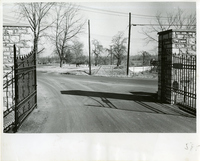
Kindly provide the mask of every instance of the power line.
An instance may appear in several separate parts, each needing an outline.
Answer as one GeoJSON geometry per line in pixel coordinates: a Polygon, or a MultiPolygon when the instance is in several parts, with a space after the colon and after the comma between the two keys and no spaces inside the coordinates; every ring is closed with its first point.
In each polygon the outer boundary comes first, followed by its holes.
{"type": "Polygon", "coordinates": [[[102,11],[94,11],[86,9],[80,9],[82,10],[96,13],[106,14],[109,15],[107,14],[115,16],[128,17],[125,15],[117,15],[113,13],[102,13],[102,11]]]}
{"type": "MultiPolygon", "coordinates": [[[[87,11],[101,13],[102,11],[102,14],[108,14],[116,16],[117,14],[117,16],[121,16],[128,17],[128,13],[116,11],[107,10],[103,9],[96,8],[84,6],[83,5],[73,4],[75,6],[79,7],[79,9],[87,11]],[[93,10],[95,11],[90,11],[93,10]]],[[[137,16],[145,18],[149,18],[153,19],[151,18],[156,18],[156,16],[150,15],[134,14],[130,14],[133,16],[137,16]]],[[[167,17],[159,16],[161,17],[159,18],[169,18],[167,17]]],[[[61,5],[59,4],[55,4],[59,6],[61,5]]],[[[70,3],[65,3],[68,4],[70,3]]]]}
{"type": "MultiPolygon", "coordinates": [[[[91,10],[95,10],[103,12],[108,12],[105,14],[111,13],[112,14],[116,14],[114,15],[118,14],[122,15],[126,17],[128,17],[128,14],[123,12],[114,11],[102,9],[95,8],[83,6],[81,5],[77,5],[83,8],[91,10]]],[[[132,16],[136,16],[148,18],[156,18],[156,16],[150,15],[135,14],[131,14],[132,16]]],[[[167,17],[160,17],[163,18],[169,18],[167,17]]]]}
{"type": "MultiPolygon", "coordinates": [[[[171,25],[167,24],[160,24],[162,25],[158,24],[130,24],[133,26],[181,26],[178,24],[171,25]]],[[[180,25],[183,26],[197,26],[195,25],[180,25]]]]}

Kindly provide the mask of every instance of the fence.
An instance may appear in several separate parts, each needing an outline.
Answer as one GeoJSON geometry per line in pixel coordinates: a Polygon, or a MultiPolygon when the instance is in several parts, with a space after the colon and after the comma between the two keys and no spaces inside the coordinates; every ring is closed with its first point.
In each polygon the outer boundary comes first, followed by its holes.
{"type": "Polygon", "coordinates": [[[3,108],[3,116],[4,124],[3,122],[4,131],[8,131],[14,124],[15,120],[14,113],[14,108],[15,102],[14,97],[15,99],[14,90],[14,72],[13,67],[12,67],[10,72],[3,76],[3,108]]]}
{"type": "Polygon", "coordinates": [[[14,132],[18,131],[17,130],[24,120],[33,109],[37,107],[37,93],[36,72],[36,57],[35,52],[31,52],[31,53],[25,56],[21,57],[17,57],[16,54],[16,48],[14,44],[14,67],[12,71],[4,76],[5,82],[3,87],[5,92],[4,97],[4,103],[6,107],[4,109],[4,132],[7,132],[11,130],[14,132]],[[8,80],[9,75],[13,76],[9,79],[8,80]],[[8,102],[10,98],[11,102],[8,102]],[[10,91],[7,89],[11,89],[10,91]],[[11,103],[12,105],[9,104],[11,103]]]}
{"type": "Polygon", "coordinates": [[[177,104],[181,105],[186,108],[190,110],[196,111],[196,55],[192,55],[184,54],[186,55],[179,54],[181,55],[176,55],[174,54],[172,58],[173,65],[172,67],[173,83],[172,85],[173,89],[174,103],[177,104]]]}

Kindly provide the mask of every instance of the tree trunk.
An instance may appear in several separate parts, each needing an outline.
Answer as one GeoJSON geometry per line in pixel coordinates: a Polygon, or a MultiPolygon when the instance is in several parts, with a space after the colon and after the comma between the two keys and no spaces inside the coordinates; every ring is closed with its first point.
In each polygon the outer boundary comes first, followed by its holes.
{"type": "Polygon", "coordinates": [[[96,55],[95,62],[95,66],[99,65],[98,64],[98,55],[96,55]]]}
{"type": "Polygon", "coordinates": [[[121,59],[118,59],[117,62],[117,66],[118,68],[120,64],[121,66],[121,59]]]}
{"type": "Polygon", "coordinates": [[[61,69],[63,65],[63,61],[61,57],[60,59],[60,67],[61,69]]]}
{"type": "Polygon", "coordinates": [[[37,56],[38,50],[38,39],[36,35],[34,37],[34,49],[33,49],[37,56]]]}

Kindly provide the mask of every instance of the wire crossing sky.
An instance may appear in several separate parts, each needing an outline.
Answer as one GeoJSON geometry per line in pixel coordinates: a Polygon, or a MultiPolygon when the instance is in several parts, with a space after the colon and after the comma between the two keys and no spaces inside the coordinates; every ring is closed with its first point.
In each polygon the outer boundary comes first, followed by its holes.
{"type": "MultiPolygon", "coordinates": [[[[144,35],[140,32],[144,29],[150,24],[156,25],[155,20],[157,13],[161,13],[161,20],[164,22],[168,18],[167,13],[172,13],[176,12],[179,8],[183,10],[186,14],[191,14],[196,12],[196,2],[75,2],[76,5],[79,6],[80,14],[85,21],[90,20],[90,24],[91,40],[95,39],[99,41],[104,47],[108,48],[111,43],[112,37],[120,31],[124,32],[124,36],[128,38],[128,29],[129,11],[131,14],[131,24],[133,24],[131,30],[131,36],[130,55],[135,55],[141,51],[146,51],[155,54],[155,45],[149,44],[147,45],[144,39],[144,35]],[[133,25],[136,24],[136,26],[133,25]]],[[[13,3],[3,3],[3,23],[19,23],[19,21],[14,13],[16,8],[13,3]]],[[[88,27],[86,22],[83,33],[79,35],[78,40],[84,43],[84,50],[85,54],[88,54],[88,27]]],[[[44,44],[48,47],[43,56],[51,55],[53,50],[52,48],[53,44],[44,44]]],[[[24,24],[28,22],[22,21],[20,22],[24,24]]]]}

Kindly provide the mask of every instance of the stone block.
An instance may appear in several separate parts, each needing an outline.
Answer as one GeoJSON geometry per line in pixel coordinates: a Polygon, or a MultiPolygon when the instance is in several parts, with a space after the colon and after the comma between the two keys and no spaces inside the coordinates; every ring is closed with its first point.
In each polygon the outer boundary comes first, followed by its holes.
{"type": "Polygon", "coordinates": [[[194,38],[188,38],[188,44],[194,45],[195,43],[196,45],[196,39],[194,38]]]}
{"type": "Polygon", "coordinates": [[[16,47],[20,48],[18,47],[23,47],[26,46],[22,43],[17,43],[16,46],[16,47]]]}
{"type": "Polygon", "coordinates": [[[33,46],[33,43],[30,41],[26,41],[25,44],[26,48],[27,46],[28,48],[33,46]]]}
{"type": "Polygon", "coordinates": [[[13,47],[9,47],[9,51],[12,52],[14,51],[14,48],[13,47]]]}
{"type": "Polygon", "coordinates": [[[172,41],[174,43],[178,43],[179,41],[179,40],[174,38],[172,41]]]}
{"type": "Polygon", "coordinates": [[[18,30],[19,35],[20,34],[24,33],[25,35],[27,32],[27,30],[22,28],[18,30]]]}
{"type": "Polygon", "coordinates": [[[4,40],[3,43],[4,47],[5,46],[11,42],[8,40],[4,40]]]}
{"type": "Polygon", "coordinates": [[[182,33],[179,31],[175,31],[176,36],[177,35],[180,35],[182,33]]]}
{"type": "Polygon", "coordinates": [[[6,33],[10,35],[14,34],[13,33],[13,30],[11,29],[9,30],[7,30],[6,33]]]}
{"type": "Polygon", "coordinates": [[[14,62],[11,57],[9,57],[8,62],[9,63],[10,63],[14,62]]]}
{"type": "Polygon", "coordinates": [[[7,52],[11,50],[10,49],[9,47],[3,47],[3,52],[7,52]]]}
{"type": "Polygon", "coordinates": [[[181,32],[181,34],[186,35],[188,33],[186,32],[181,32]]]}
{"type": "Polygon", "coordinates": [[[7,57],[4,57],[3,62],[5,64],[9,63],[8,62],[8,61],[7,57]]]}
{"type": "Polygon", "coordinates": [[[196,55],[196,51],[192,50],[188,50],[188,54],[191,55],[196,55]]]}
{"type": "Polygon", "coordinates": [[[182,48],[181,50],[180,48],[180,53],[183,54],[184,54],[188,51],[187,50],[186,48],[182,48]]]}
{"type": "Polygon", "coordinates": [[[20,55],[26,55],[30,53],[31,52],[31,48],[20,48],[20,55]]]}
{"type": "Polygon", "coordinates": [[[10,40],[15,43],[19,42],[19,36],[10,36],[10,40]]]}
{"type": "Polygon", "coordinates": [[[14,29],[13,32],[15,35],[20,33],[18,32],[19,30],[18,29],[14,29]]]}
{"type": "Polygon", "coordinates": [[[177,45],[173,43],[172,46],[172,48],[177,48],[177,45]]]}
{"type": "Polygon", "coordinates": [[[14,43],[9,43],[5,45],[8,47],[13,47],[14,43]]]}
{"type": "Polygon", "coordinates": [[[9,40],[11,38],[8,36],[3,36],[3,40],[9,40]]]}
{"type": "Polygon", "coordinates": [[[196,45],[192,45],[191,49],[192,47],[192,50],[196,51],[196,45]]]}
{"type": "Polygon", "coordinates": [[[183,39],[184,37],[184,35],[179,35],[181,34],[177,35],[178,40],[179,39],[183,39]]]}
{"type": "Polygon", "coordinates": [[[31,40],[32,40],[32,38],[31,34],[21,34],[20,40],[26,40],[24,41],[31,40]]]}
{"type": "Polygon", "coordinates": [[[5,56],[9,56],[10,54],[10,52],[3,52],[4,57],[5,56]]]}
{"type": "Polygon", "coordinates": [[[178,41],[181,43],[186,43],[187,42],[186,39],[183,39],[178,41]]]}
{"type": "Polygon", "coordinates": [[[186,44],[178,44],[177,47],[180,48],[185,48],[186,46],[186,44]]]}
{"type": "Polygon", "coordinates": [[[179,54],[180,52],[180,50],[176,48],[173,48],[172,51],[173,54],[176,54],[174,53],[179,54]]]}

